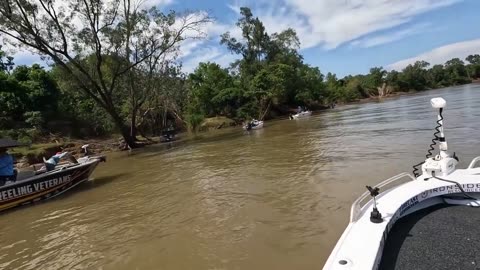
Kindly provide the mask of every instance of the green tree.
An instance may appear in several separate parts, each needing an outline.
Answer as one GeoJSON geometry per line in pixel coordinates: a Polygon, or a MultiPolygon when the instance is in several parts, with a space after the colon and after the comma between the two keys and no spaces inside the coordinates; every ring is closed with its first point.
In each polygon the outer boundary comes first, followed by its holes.
{"type": "Polygon", "coordinates": [[[388,72],[382,68],[384,67],[374,67],[370,69],[370,73],[363,78],[362,88],[364,88],[368,94],[368,95],[373,96],[371,95],[376,96],[380,95],[379,92],[379,88],[383,88],[382,87],[385,82],[385,80],[387,73],[388,72]]]}
{"type": "Polygon", "coordinates": [[[198,110],[203,112],[208,116],[222,115],[226,113],[227,107],[232,99],[238,98],[236,97],[231,97],[231,92],[227,90],[233,88],[233,79],[226,69],[221,68],[218,64],[212,63],[200,63],[193,73],[188,76],[188,83],[191,93],[190,92],[191,97],[198,106],[198,110]]]}
{"type": "Polygon", "coordinates": [[[401,89],[407,90],[414,90],[419,91],[427,89],[427,68],[430,64],[425,61],[416,61],[413,65],[409,65],[403,69],[399,77],[399,85],[401,89]]]}
{"type": "Polygon", "coordinates": [[[117,94],[124,87],[119,83],[125,81],[130,72],[149,58],[167,53],[184,39],[187,30],[193,31],[210,20],[205,14],[189,14],[183,17],[176,16],[173,12],[166,15],[153,6],[149,11],[141,9],[134,0],[94,1],[78,1],[74,0],[54,1],[37,1],[31,0],[15,1],[7,0],[0,3],[0,32],[12,45],[29,48],[50,59],[70,77],[76,86],[108,113],[130,147],[136,147],[135,140],[131,135],[131,129],[121,116],[118,106],[115,106],[117,94]],[[109,73],[105,72],[105,59],[112,60],[108,63],[109,73]],[[87,55],[92,57],[85,62],[87,55]]]}
{"type": "Polygon", "coordinates": [[[2,49],[2,45],[0,45],[0,72],[8,72],[13,69],[14,64],[13,62],[13,58],[12,56],[8,56],[2,49]]]}
{"type": "Polygon", "coordinates": [[[298,79],[294,82],[297,89],[295,92],[295,99],[292,101],[297,104],[307,105],[309,106],[319,102],[326,97],[327,94],[325,85],[323,81],[324,80],[324,76],[317,67],[311,67],[307,65],[302,65],[298,70],[298,79]]]}
{"type": "Polygon", "coordinates": [[[252,90],[249,94],[254,97],[259,107],[259,113],[258,118],[263,119],[270,109],[272,103],[279,104],[285,101],[287,91],[292,80],[292,75],[294,71],[291,66],[283,64],[271,64],[257,73],[252,82],[252,90]]]}
{"type": "Polygon", "coordinates": [[[467,67],[468,72],[470,77],[475,79],[476,78],[480,78],[480,55],[478,54],[474,54],[476,55],[471,55],[467,56],[465,60],[469,62],[469,64],[467,67]]]}
{"type": "Polygon", "coordinates": [[[446,75],[448,78],[450,84],[453,85],[463,84],[467,83],[471,81],[468,76],[467,70],[465,66],[463,61],[458,58],[453,58],[445,63],[445,69],[446,75]]]}
{"type": "Polygon", "coordinates": [[[449,85],[449,83],[447,79],[447,75],[446,73],[443,65],[435,65],[430,69],[428,71],[428,83],[429,87],[434,88],[445,87],[443,86],[449,85]]]}

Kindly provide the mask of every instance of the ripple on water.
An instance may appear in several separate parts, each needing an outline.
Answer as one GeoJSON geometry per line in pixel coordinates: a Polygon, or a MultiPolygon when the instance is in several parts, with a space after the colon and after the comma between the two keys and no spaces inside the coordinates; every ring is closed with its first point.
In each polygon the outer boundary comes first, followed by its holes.
{"type": "Polygon", "coordinates": [[[73,192],[49,202],[11,212],[0,217],[0,269],[290,269],[319,269],[347,223],[350,203],[363,192],[365,184],[373,184],[394,174],[410,169],[413,161],[421,160],[431,137],[435,114],[429,107],[428,100],[435,96],[444,96],[449,103],[446,112],[446,131],[449,144],[461,157],[470,158],[479,154],[476,148],[480,126],[473,124],[480,122],[480,86],[444,89],[372,103],[341,106],[301,121],[268,121],[264,130],[247,134],[235,130],[215,139],[207,139],[166,152],[140,151],[131,156],[113,157],[98,168],[95,185],[78,193],[73,192]],[[103,181],[114,174],[113,180],[103,181]]]}

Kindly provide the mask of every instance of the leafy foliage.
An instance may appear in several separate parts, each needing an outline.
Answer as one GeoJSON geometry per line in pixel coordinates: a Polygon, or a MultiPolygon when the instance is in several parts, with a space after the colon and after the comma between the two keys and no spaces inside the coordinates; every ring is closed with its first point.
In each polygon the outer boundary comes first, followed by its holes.
{"type": "Polygon", "coordinates": [[[163,128],[180,125],[195,133],[207,117],[223,116],[237,120],[252,118],[265,119],[289,113],[299,105],[314,108],[324,108],[338,102],[343,103],[371,97],[385,96],[393,92],[416,91],[468,83],[480,77],[480,54],[469,55],[464,61],[455,57],[442,65],[431,65],[424,61],[418,61],[405,67],[402,71],[388,71],[380,67],[372,67],[368,74],[339,78],[333,73],[322,74],[319,68],[308,65],[299,52],[300,43],[294,29],[287,29],[278,33],[268,33],[260,19],[254,16],[249,8],[242,7],[237,25],[242,36],[239,40],[227,32],[221,35],[221,43],[232,53],[241,57],[227,69],[215,63],[200,63],[193,73],[187,75],[181,72],[181,65],[176,61],[180,42],[189,37],[202,37],[198,27],[210,21],[206,14],[189,14],[181,16],[173,12],[165,14],[156,8],[146,11],[129,0],[113,0],[109,6],[103,1],[86,1],[66,0],[61,10],[51,1],[7,1],[0,5],[0,32],[19,48],[29,47],[53,62],[49,71],[36,64],[29,66],[14,66],[13,59],[0,49],[0,136],[7,136],[27,142],[35,141],[45,131],[59,132],[63,130],[54,124],[71,125],[73,134],[80,136],[100,136],[120,131],[127,143],[134,143],[137,131],[143,136],[160,134],[163,128]],[[86,21],[79,30],[73,27],[72,20],[80,18],[86,21]]]}

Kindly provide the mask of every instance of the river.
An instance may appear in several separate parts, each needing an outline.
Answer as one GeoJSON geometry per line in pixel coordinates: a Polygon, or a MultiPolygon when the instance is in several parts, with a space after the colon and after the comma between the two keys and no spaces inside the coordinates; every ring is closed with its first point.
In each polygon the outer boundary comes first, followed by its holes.
{"type": "Polygon", "coordinates": [[[118,153],[110,155],[107,163],[100,164],[93,180],[60,198],[33,206],[22,208],[0,215],[0,269],[321,269],[331,250],[347,224],[351,202],[363,192],[366,184],[373,184],[404,171],[411,172],[411,166],[423,159],[435,127],[436,111],[430,107],[429,98],[443,96],[447,101],[444,117],[445,129],[450,151],[455,151],[460,158],[460,167],[465,167],[473,157],[480,154],[478,139],[480,132],[480,85],[466,85],[393,98],[382,101],[342,106],[316,114],[310,118],[296,121],[282,120],[267,122],[264,129],[245,134],[239,129],[230,130],[214,138],[202,140],[166,151],[154,146],[129,155],[118,153]]]}

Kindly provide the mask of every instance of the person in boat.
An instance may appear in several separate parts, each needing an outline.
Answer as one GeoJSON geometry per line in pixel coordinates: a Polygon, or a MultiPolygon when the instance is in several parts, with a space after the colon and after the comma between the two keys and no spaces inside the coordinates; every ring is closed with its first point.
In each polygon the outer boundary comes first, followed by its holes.
{"type": "Polygon", "coordinates": [[[86,144],[81,147],[82,151],[83,149],[83,156],[86,157],[92,154],[90,150],[88,149],[89,145],[90,144],[86,144]]]}
{"type": "Polygon", "coordinates": [[[14,168],[14,161],[12,156],[7,152],[7,148],[0,148],[0,185],[4,184],[5,182],[10,181],[15,182],[17,177],[17,172],[14,168]]]}
{"type": "Polygon", "coordinates": [[[57,165],[60,161],[61,159],[70,157],[70,153],[68,152],[57,152],[57,153],[44,162],[45,163],[45,167],[47,171],[50,171],[54,170],[57,165]]]}
{"type": "Polygon", "coordinates": [[[298,106],[297,111],[297,113],[301,113],[302,111],[302,107],[300,106],[298,106]]]}

